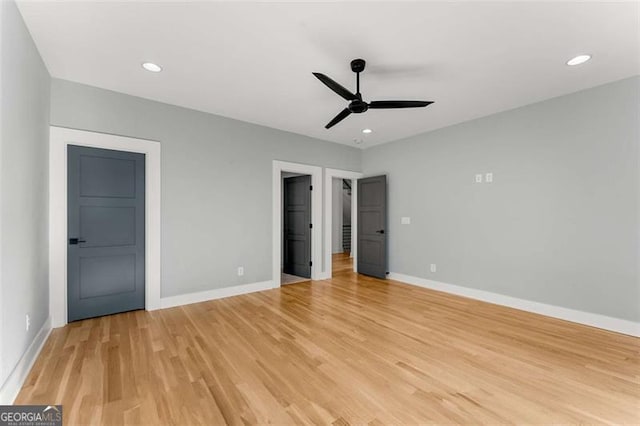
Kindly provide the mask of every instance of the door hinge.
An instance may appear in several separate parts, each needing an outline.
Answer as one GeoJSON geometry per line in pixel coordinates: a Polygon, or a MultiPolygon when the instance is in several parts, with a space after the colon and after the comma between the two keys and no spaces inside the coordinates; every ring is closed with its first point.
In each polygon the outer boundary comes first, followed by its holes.
{"type": "Polygon", "coordinates": [[[310,261],[309,264],[309,266],[312,266],[312,261],[310,261]]]}
{"type": "Polygon", "coordinates": [[[313,186],[311,184],[310,189],[311,192],[313,190],[313,186]]]}
{"type": "Polygon", "coordinates": [[[313,228],[313,224],[309,224],[309,227],[312,228],[313,228]]]}

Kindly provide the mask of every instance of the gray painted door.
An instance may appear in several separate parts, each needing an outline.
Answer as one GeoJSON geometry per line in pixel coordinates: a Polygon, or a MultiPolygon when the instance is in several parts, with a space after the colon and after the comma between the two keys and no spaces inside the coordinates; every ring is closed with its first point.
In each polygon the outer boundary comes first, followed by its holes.
{"type": "Polygon", "coordinates": [[[358,199],[358,242],[357,251],[358,273],[385,279],[387,272],[387,235],[386,230],[387,216],[387,192],[386,175],[364,178],[357,181],[358,189],[357,193],[358,199]]]}
{"type": "Polygon", "coordinates": [[[290,274],[307,278],[311,277],[311,180],[309,175],[285,178],[283,187],[284,197],[284,235],[283,272],[290,274]]]}
{"type": "Polygon", "coordinates": [[[68,281],[67,286],[68,320],[71,321],[145,308],[145,159],[144,154],[75,146],[68,146],[68,281]]]}

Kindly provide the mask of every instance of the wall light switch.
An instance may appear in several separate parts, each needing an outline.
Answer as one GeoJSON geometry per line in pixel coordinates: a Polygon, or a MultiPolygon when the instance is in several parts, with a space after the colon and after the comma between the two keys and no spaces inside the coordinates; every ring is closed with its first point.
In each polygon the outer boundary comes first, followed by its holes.
{"type": "Polygon", "coordinates": [[[485,177],[485,181],[488,183],[492,183],[493,181],[493,173],[486,173],[485,177]]]}
{"type": "Polygon", "coordinates": [[[409,217],[402,217],[401,220],[401,224],[404,225],[409,225],[411,222],[411,218],[409,217]]]}
{"type": "Polygon", "coordinates": [[[436,264],[430,264],[430,271],[432,272],[436,272],[436,264]]]}
{"type": "Polygon", "coordinates": [[[476,174],[475,177],[475,182],[478,183],[482,183],[482,174],[476,174]]]}
{"type": "Polygon", "coordinates": [[[244,266],[243,268],[242,266],[237,268],[237,275],[239,276],[243,276],[244,274],[244,266]]]}

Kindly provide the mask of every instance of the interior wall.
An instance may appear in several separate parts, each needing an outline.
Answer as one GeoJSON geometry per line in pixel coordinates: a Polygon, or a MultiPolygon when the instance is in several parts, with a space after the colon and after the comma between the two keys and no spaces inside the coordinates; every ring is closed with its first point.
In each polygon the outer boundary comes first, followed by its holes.
{"type": "Polygon", "coordinates": [[[390,271],[632,321],[640,321],[639,242],[639,205],[640,77],[634,77],[365,150],[363,157],[363,171],[368,175],[387,173],[388,177],[390,271]],[[475,183],[475,174],[493,173],[493,183],[475,183]],[[411,217],[411,225],[400,225],[402,216],[411,217]],[[437,265],[436,273],[429,272],[432,263],[437,265]]]}
{"type": "Polygon", "coordinates": [[[14,369],[48,317],[48,153],[50,76],[13,1],[0,1],[0,124],[0,276],[1,314],[0,388],[14,369]],[[30,315],[31,326],[26,330],[26,314],[30,315]]]}
{"type": "Polygon", "coordinates": [[[344,183],[343,186],[342,190],[343,196],[342,194],[343,202],[343,223],[347,224],[351,222],[351,191],[344,187],[344,183]]]}
{"type": "Polygon", "coordinates": [[[51,125],[157,140],[162,145],[162,296],[165,297],[267,280],[271,280],[271,184],[272,160],[279,160],[356,171],[360,171],[361,153],[359,149],[222,117],[54,78],[51,93],[51,125]],[[244,266],[244,277],[236,276],[238,266],[244,266]]]}
{"type": "Polygon", "coordinates": [[[342,183],[342,179],[338,178],[333,178],[332,181],[332,253],[342,253],[343,251],[342,245],[343,221],[343,202],[342,183]]]}
{"type": "MultiPolygon", "coordinates": [[[[352,227],[352,222],[351,218],[352,214],[352,195],[351,191],[344,187],[344,183],[343,182],[342,193],[342,214],[343,232],[344,235],[344,229],[344,225],[348,225],[352,227]]],[[[353,239],[354,233],[352,228],[351,233],[351,239],[350,246],[353,247],[353,239]]],[[[348,181],[352,185],[352,180],[345,180],[348,181]]],[[[344,244],[343,242],[342,248],[344,253],[344,244]]],[[[342,241],[344,242],[344,236],[343,234],[342,241]]]]}

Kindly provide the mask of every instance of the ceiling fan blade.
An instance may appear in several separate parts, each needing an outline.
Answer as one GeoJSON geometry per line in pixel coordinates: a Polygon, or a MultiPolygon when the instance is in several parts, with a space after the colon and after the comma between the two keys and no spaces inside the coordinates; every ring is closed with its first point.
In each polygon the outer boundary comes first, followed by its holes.
{"type": "Polygon", "coordinates": [[[347,108],[343,110],[330,121],[324,128],[328,129],[332,127],[337,124],[351,114],[351,111],[347,108]]]}
{"type": "Polygon", "coordinates": [[[319,79],[323,83],[332,90],[346,100],[357,100],[358,98],[357,96],[332,79],[325,75],[321,73],[315,73],[314,71],[313,75],[319,79]]]}
{"type": "Polygon", "coordinates": [[[434,102],[428,101],[398,101],[392,100],[390,101],[373,101],[368,104],[370,109],[386,109],[407,108],[426,107],[434,102]]]}

